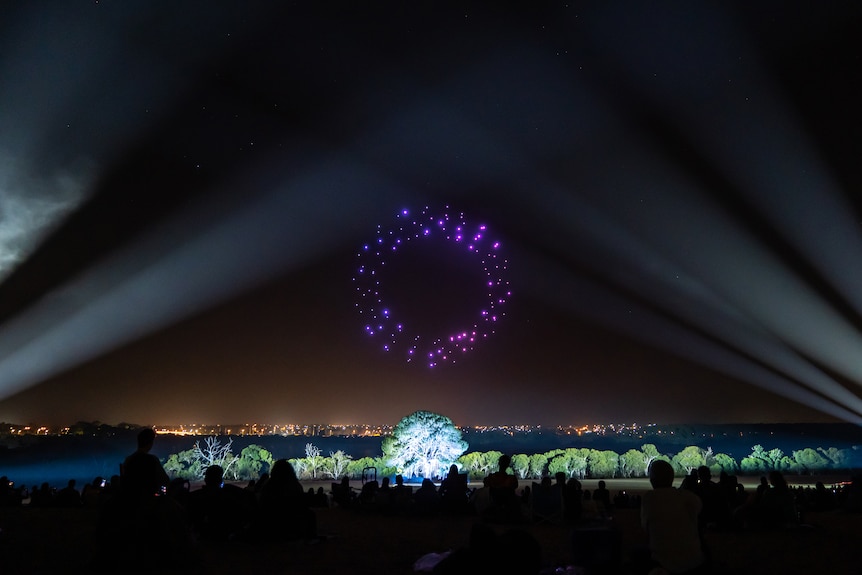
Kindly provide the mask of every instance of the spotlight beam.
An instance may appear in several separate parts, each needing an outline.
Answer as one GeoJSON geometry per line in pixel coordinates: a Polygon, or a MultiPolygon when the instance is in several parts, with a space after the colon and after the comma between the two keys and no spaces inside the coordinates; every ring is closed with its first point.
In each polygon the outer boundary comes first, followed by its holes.
{"type": "MultiPolygon", "coordinates": [[[[0,399],[221,302],[338,247],[361,233],[355,215],[366,214],[360,220],[373,219],[370,196],[382,203],[395,203],[396,187],[362,166],[345,160],[327,159],[244,205],[242,210],[199,229],[199,205],[177,216],[147,236],[59,290],[34,307],[5,324],[0,332],[0,399]],[[145,268],[137,268],[140,261],[151,262],[145,268]]],[[[261,182],[243,182],[252,189],[261,182]]]]}

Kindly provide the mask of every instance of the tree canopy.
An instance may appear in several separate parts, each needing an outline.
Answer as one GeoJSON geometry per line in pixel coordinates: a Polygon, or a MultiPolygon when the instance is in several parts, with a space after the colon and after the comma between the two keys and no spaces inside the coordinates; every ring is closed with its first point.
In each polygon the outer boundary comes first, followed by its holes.
{"type": "Polygon", "coordinates": [[[466,451],[468,445],[462,438],[461,432],[448,417],[427,411],[417,411],[401,419],[393,430],[392,435],[384,439],[382,446],[384,458],[405,475],[411,477],[417,476],[430,477],[443,475],[446,469],[466,451]]]}

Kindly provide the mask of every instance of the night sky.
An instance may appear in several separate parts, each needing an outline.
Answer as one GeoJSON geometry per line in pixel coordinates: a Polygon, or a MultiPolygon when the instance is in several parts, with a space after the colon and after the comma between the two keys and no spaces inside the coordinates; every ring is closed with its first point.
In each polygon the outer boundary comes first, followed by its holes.
{"type": "Polygon", "coordinates": [[[862,47],[860,2],[542,2],[508,9],[496,4],[260,2],[86,2],[3,3],[0,12],[0,421],[66,424],[81,420],[142,423],[247,422],[393,423],[418,408],[439,411],[461,424],[572,424],[592,422],[862,422],[862,47]],[[475,343],[437,353],[451,335],[476,331],[475,343]]]}

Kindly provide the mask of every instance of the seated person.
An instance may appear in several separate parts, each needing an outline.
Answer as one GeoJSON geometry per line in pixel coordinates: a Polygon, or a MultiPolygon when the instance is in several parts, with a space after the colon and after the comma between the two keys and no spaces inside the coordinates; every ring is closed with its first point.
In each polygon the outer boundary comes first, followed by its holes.
{"type": "Polygon", "coordinates": [[[332,482],[331,487],[332,500],[340,507],[351,507],[356,501],[356,494],[350,485],[348,476],[344,475],[340,482],[332,482]]]}
{"type": "Polygon", "coordinates": [[[203,537],[215,541],[225,541],[242,532],[249,525],[254,507],[254,498],[252,494],[237,486],[223,483],[223,469],[218,465],[211,465],[205,472],[204,486],[200,489],[190,492],[188,510],[193,528],[203,537]]]}
{"type": "Polygon", "coordinates": [[[446,477],[442,481],[438,491],[443,511],[451,513],[458,513],[465,512],[469,507],[469,501],[470,491],[468,487],[466,474],[460,474],[457,465],[452,464],[446,477]]]}
{"type": "Polygon", "coordinates": [[[286,459],[280,459],[273,464],[269,479],[261,490],[259,505],[254,533],[260,538],[275,541],[303,538],[311,540],[317,539],[317,522],[315,512],[309,507],[305,492],[291,464],[286,459]]]}
{"type": "Polygon", "coordinates": [[[424,515],[428,515],[436,513],[439,507],[439,495],[435,486],[429,478],[424,478],[420,488],[414,494],[414,511],[419,514],[424,515]]]}

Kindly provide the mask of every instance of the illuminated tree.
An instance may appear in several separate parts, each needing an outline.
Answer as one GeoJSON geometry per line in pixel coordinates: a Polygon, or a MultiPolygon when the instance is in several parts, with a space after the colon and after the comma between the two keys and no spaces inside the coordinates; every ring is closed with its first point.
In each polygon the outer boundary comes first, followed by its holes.
{"type": "Polygon", "coordinates": [[[498,462],[502,452],[494,450],[484,452],[472,452],[464,454],[455,461],[462,470],[468,474],[470,478],[477,479],[482,479],[497,469],[498,462]]]}
{"type": "Polygon", "coordinates": [[[847,450],[841,450],[835,447],[831,447],[826,449],[822,448],[818,448],[818,451],[831,462],[831,468],[840,469],[847,467],[848,455],[847,450]]]}
{"type": "Polygon", "coordinates": [[[565,474],[567,478],[575,477],[584,478],[587,467],[590,450],[586,449],[570,448],[563,450],[554,450],[557,454],[548,461],[548,472],[552,475],[561,472],[565,474]]]}
{"type": "Polygon", "coordinates": [[[326,473],[333,479],[338,479],[345,475],[352,457],[344,453],[343,449],[335,452],[330,452],[330,457],[326,458],[325,469],[326,473]]]}
{"type": "Polygon", "coordinates": [[[630,449],[620,456],[620,475],[625,478],[642,476],[644,473],[644,463],[645,457],[643,452],[635,449],[630,449]]]}
{"type": "Polygon", "coordinates": [[[310,479],[310,475],[306,468],[307,459],[303,458],[291,458],[293,459],[288,459],[288,463],[292,466],[296,474],[298,479],[310,479]]]}
{"type": "Polygon", "coordinates": [[[616,474],[619,467],[619,456],[616,452],[609,450],[600,451],[598,450],[589,450],[589,455],[587,459],[589,470],[592,477],[596,477],[613,478],[616,474]]]}
{"type": "Polygon", "coordinates": [[[192,449],[169,455],[163,466],[169,477],[190,480],[200,480],[203,476],[203,470],[200,465],[199,461],[195,458],[193,449],[192,449]]]}
{"type": "Polygon", "coordinates": [[[688,446],[672,457],[671,462],[677,470],[685,474],[689,474],[692,470],[706,464],[707,459],[706,455],[711,455],[711,451],[707,452],[698,446],[688,446]]]}
{"type": "Polygon", "coordinates": [[[383,441],[383,453],[389,462],[407,476],[421,476],[426,477],[439,476],[466,451],[468,444],[461,438],[461,433],[449,418],[435,413],[424,411],[418,411],[405,417],[396,425],[391,436],[383,441]]]}
{"type": "Polygon", "coordinates": [[[216,437],[211,436],[206,438],[203,442],[196,441],[192,449],[169,456],[164,465],[166,471],[170,476],[193,480],[203,479],[206,469],[214,464],[222,467],[225,477],[236,477],[233,467],[240,458],[231,452],[232,442],[230,438],[225,445],[216,437]]]}
{"type": "Polygon", "coordinates": [[[273,463],[273,457],[271,453],[260,445],[253,444],[244,448],[241,452],[238,460],[232,471],[233,478],[246,480],[259,478],[261,473],[268,471],[273,463]]]}
{"type": "Polygon", "coordinates": [[[528,477],[530,469],[530,459],[528,455],[524,454],[517,454],[512,456],[511,468],[517,477],[522,480],[528,477]]]}
{"type": "Polygon", "coordinates": [[[219,465],[223,469],[225,476],[232,472],[231,468],[237,461],[240,458],[232,453],[232,439],[228,438],[227,443],[222,445],[217,437],[211,436],[205,439],[202,446],[200,441],[196,441],[192,450],[195,458],[198,461],[203,472],[209,467],[215,465],[219,465]]]}
{"type": "Polygon", "coordinates": [[[306,457],[303,467],[312,479],[316,479],[318,470],[322,468],[324,464],[324,459],[321,455],[320,449],[311,443],[307,443],[305,447],[306,457]]]}
{"type": "Polygon", "coordinates": [[[772,469],[772,463],[768,455],[765,451],[762,446],[758,444],[752,447],[752,453],[748,456],[743,458],[740,463],[740,468],[743,473],[752,475],[759,474],[764,474],[772,469]]]}
{"type": "Polygon", "coordinates": [[[363,471],[367,468],[375,468],[380,476],[388,475],[380,468],[378,459],[370,457],[363,457],[358,459],[352,459],[347,462],[345,474],[346,473],[350,479],[358,479],[362,477],[363,471]]]}
{"type": "Polygon", "coordinates": [[[540,479],[543,475],[548,465],[548,457],[544,454],[534,454],[530,456],[530,473],[532,478],[540,479]]]}
{"type": "Polygon", "coordinates": [[[722,471],[728,474],[735,474],[738,470],[738,464],[732,456],[724,453],[719,453],[714,456],[714,463],[710,467],[711,473],[714,475],[719,475],[722,471]]]}
{"type": "Polygon", "coordinates": [[[648,475],[649,469],[650,464],[661,455],[654,444],[644,444],[641,448],[643,455],[643,475],[646,476],[648,475]]]}

